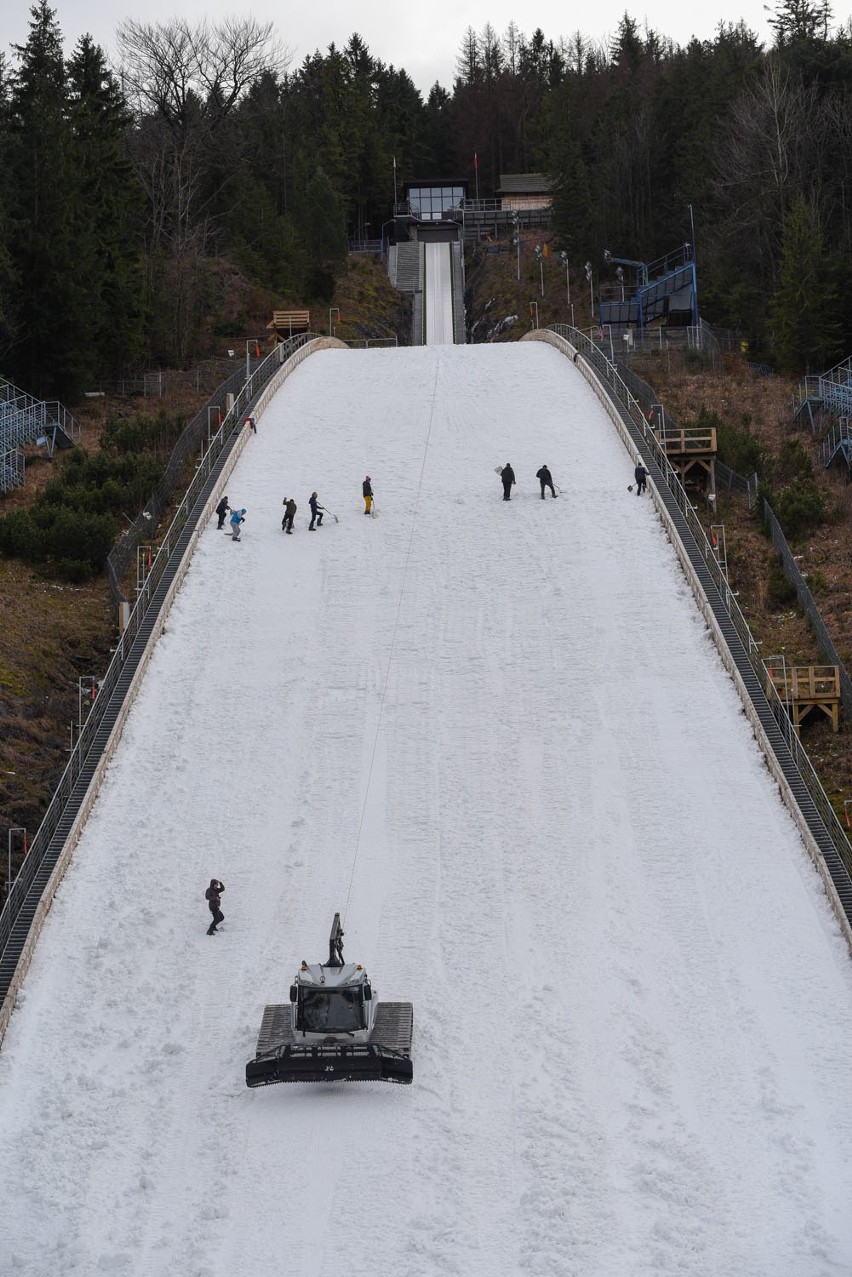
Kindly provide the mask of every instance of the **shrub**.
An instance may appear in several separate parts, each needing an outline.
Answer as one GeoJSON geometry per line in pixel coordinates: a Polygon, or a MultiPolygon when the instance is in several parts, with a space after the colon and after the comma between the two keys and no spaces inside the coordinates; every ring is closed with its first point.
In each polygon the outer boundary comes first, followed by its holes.
{"type": "Polygon", "coordinates": [[[774,512],[786,535],[794,538],[822,523],[825,516],[825,499],[813,480],[796,479],[785,487],[776,495],[773,507],[774,512]]]}
{"type": "Polygon", "coordinates": [[[797,596],[795,585],[789,580],[784,571],[780,555],[773,555],[770,560],[767,581],[767,606],[771,612],[780,612],[796,604],[797,596]]]}
{"type": "Polygon", "coordinates": [[[755,473],[762,475],[766,467],[766,453],[764,447],[751,433],[749,414],[743,414],[740,425],[722,420],[715,411],[710,412],[702,408],[694,424],[708,429],[715,426],[717,434],[717,454],[720,461],[734,471],[744,476],[748,477],[755,473]]]}
{"type": "Polygon", "coordinates": [[[109,454],[136,454],[147,452],[165,457],[170,454],[185,425],[184,417],[179,414],[171,415],[162,408],[153,416],[139,415],[123,418],[111,414],[104,425],[99,441],[102,451],[109,454]]]}
{"type": "Polygon", "coordinates": [[[817,570],[805,574],[806,582],[810,590],[811,594],[815,596],[827,593],[829,589],[828,583],[823,573],[817,570]]]}
{"type": "Polygon", "coordinates": [[[797,480],[810,481],[814,476],[813,464],[810,456],[799,439],[790,439],[782,443],[777,457],[772,466],[773,478],[777,484],[789,484],[797,480]]]}

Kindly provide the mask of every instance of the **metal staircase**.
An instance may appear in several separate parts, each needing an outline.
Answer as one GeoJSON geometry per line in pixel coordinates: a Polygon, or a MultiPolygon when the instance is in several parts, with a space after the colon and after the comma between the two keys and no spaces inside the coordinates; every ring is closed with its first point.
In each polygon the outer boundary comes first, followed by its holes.
{"type": "Polygon", "coordinates": [[[599,300],[599,321],[601,326],[636,326],[640,331],[656,320],[664,319],[670,325],[698,325],[696,268],[691,245],[687,244],[675,252],[643,266],[638,283],[630,296],[625,296],[626,290],[620,285],[608,285],[601,289],[599,300]]]}
{"type": "Polygon", "coordinates": [[[794,422],[803,417],[807,418],[813,435],[817,434],[824,413],[832,413],[841,418],[849,418],[852,414],[852,357],[847,357],[844,361],[822,374],[805,377],[799,387],[797,403],[794,408],[793,418],[794,422]]]}
{"type": "Polygon", "coordinates": [[[852,427],[847,417],[841,417],[824,438],[821,445],[823,462],[826,469],[837,461],[846,464],[848,480],[852,481],[852,427]]]}
{"type": "Polygon", "coordinates": [[[22,448],[34,444],[46,447],[48,456],[52,457],[56,448],[72,448],[79,440],[80,428],[73,416],[58,401],[40,401],[5,380],[0,379],[0,493],[22,485],[25,479],[25,461],[22,448]]]}

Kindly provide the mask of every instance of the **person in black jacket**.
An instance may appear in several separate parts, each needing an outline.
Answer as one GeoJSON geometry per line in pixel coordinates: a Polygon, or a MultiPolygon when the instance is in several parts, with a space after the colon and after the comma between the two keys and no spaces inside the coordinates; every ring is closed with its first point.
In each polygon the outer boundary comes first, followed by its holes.
{"type": "Polygon", "coordinates": [[[297,505],[291,497],[290,499],[284,499],[285,513],[282,522],[282,528],[287,534],[292,534],[294,517],[297,510],[297,505]]]}
{"type": "Polygon", "coordinates": [[[216,508],[215,512],[218,517],[218,531],[223,528],[226,516],[230,509],[227,496],[225,494],[216,508]]]}
{"type": "Polygon", "coordinates": [[[637,461],[634,474],[636,485],[636,493],[639,497],[646,489],[646,480],[648,472],[640,461],[637,461]]]}
{"type": "Polygon", "coordinates": [[[212,917],[212,921],[206,934],[211,935],[216,933],[218,925],[225,919],[221,909],[221,894],[225,889],[223,884],[218,879],[212,878],[205,894],[212,917]]]}
{"type": "Polygon", "coordinates": [[[547,466],[543,465],[535,475],[539,479],[541,488],[541,499],[545,499],[545,489],[549,487],[553,498],[556,497],[552,476],[547,466]]]}
{"type": "Polygon", "coordinates": [[[318,502],[317,492],[313,491],[309,500],[309,504],[311,511],[311,520],[309,526],[309,530],[315,530],[315,522],[318,527],[322,526],[323,514],[324,508],[318,502]]]}
{"type": "Polygon", "coordinates": [[[500,472],[501,479],[503,486],[503,499],[508,502],[511,498],[511,488],[516,482],[515,474],[509,462],[505,466],[500,472]]]}
{"type": "Polygon", "coordinates": [[[368,474],[362,484],[362,492],[365,503],[365,515],[370,515],[372,507],[373,495],[370,476],[368,474]]]}

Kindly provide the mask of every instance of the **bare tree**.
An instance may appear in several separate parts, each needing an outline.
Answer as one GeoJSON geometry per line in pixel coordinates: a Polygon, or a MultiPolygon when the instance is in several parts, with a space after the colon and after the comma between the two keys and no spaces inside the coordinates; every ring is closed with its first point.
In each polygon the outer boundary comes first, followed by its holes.
{"type": "Polygon", "coordinates": [[[203,284],[204,261],[221,185],[214,174],[223,171],[219,142],[227,122],[248,90],[264,75],[282,75],[290,56],[274,35],[272,24],[260,24],[252,18],[228,18],[214,25],[177,19],[156,24],[127,20],[118,27],[121,81],[137,121],[131,140],[131,154],[149,200],[146,242],[149,301],[161,289],[169,289],[168,306],[160,305],[160,313],[172,312],[172,341],[185,359],[203,284]]]}
{"type": "Polygon", "coordinates": [[[733,105],[727,130],[719,141],[717,190],[726,215],[727,231],[734,241],[750,244],[766,280],[774,279],[784,219],[795,196],[812,189],[815,171],[814,156],[824,151],[826,120],[814,88],[806,89],[783,69],[776,57],[769,58],[761,77],[739,95],[733,105]]]}
{"type": "Polygon", "coordinates": [[[126,96],[140,114],[155,113],[176,129],[200,119],[211,129],[230,113],[247,89],[265,73],[284,74],[291,56],[274,35],[272,23],[260,24],[252,18],[229,18],[211,27],[206,21],[194,24],[183,19],[151,24],[128,20],[118,26],[118,41],[122,58],[121,71],[126,96]]]}

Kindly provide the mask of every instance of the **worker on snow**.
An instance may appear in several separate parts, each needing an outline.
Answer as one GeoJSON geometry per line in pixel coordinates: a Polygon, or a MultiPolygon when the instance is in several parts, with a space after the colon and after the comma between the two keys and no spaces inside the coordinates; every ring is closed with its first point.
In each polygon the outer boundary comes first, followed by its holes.
{"type": "Polygon", "coordinates": [[[515,475],[510,463],[506,463],[500,472],[503,488],[503,499],[508,502],[511,498],[511,488],[516,482],[515,475]]]}
{"type": "Polygon", "coordinates": [[[371,485],[371,480],[368,474],[362,484],[362,491],[365,503],[365,515],[370,515],[372,509],[373,493],[371,485]]]}
{"type": "Polygon", "coordinates": [[[218,530],[223,529],[225,518],[230,509],[227,495],[224,495],[216,508],[215,512],[218,517],[218,530]]]}
{"type": "Polygon", "coordinates": [[[231,516],[230,523],[232,530],[232,538],[235,542],[240,540],[240,533],[241,525],[245,520],[246,509],[244,508],[239,510],[235,510],[231,516]]]}
{"type": "Polygon", "coordinates": [[[287,534],[292,534],[294,517],[297,509],[297,505],[291,497],[290,499],[284,499],[285,513],[282,522],[282,528],[287,534]]]}
{"type": "Polygon", "coordinates": [[[225,919],[221,909],[221,893],[225,890],[224,886],[219,880],[212,878],[205,894],[212,917],[211,923],[206,934],[211,935],[216,933],[218,925],[225,919]]]}
{"type": "Polygon", "coordinates": [[[315,530],[315,522],[318,527],[322,525],[323,515],[324,508],[318,503],[318,495],[314,490],[309,500],[309,504],[311,511],[311,520],[309,526],[309,530],[315,530]]]}
{"type": "Polygon", "coordinates": [[[553,498],[556,497],[553,481],[551,473],[546,465],[542,465],[536,475],[540,482],[541,492],[541,499],[545,499],[545,489],[549,487],[553,498]]]}
{"type": "Polygon", "coordinates": [[[634,474],[636,485],[636,491],[638,497],[646,490],[646,480],[648,472],[639,459],[635,468],[634,474]]]}

